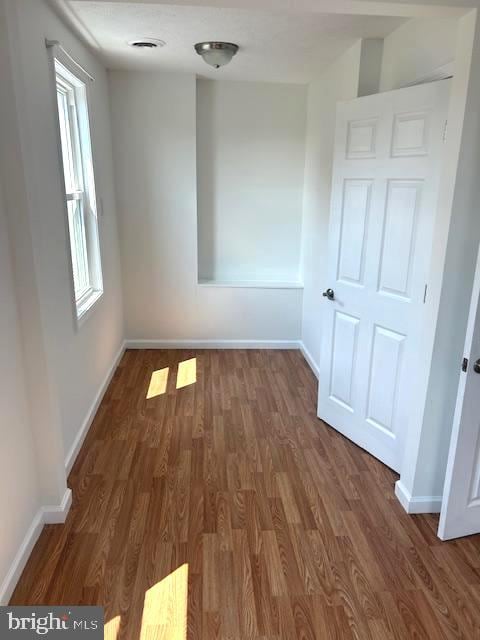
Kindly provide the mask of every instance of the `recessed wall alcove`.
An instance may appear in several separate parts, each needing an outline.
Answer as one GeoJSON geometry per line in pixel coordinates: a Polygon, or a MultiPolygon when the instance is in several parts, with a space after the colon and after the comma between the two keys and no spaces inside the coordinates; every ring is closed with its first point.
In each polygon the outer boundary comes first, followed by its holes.
{"type": "Polygon", "coordinates": [[[218,81],[199,79],[197,83],[197,194],[199,283],[220,286],[269,286],[283,288],[300,286],[300,258],[305,152],[306,86],[299,84],[218,81]]]}

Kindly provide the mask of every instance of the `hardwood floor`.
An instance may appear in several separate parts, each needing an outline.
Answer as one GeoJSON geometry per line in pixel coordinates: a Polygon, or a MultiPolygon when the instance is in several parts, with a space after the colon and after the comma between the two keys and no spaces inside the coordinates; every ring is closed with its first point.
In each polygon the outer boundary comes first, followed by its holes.
{"type": "Polygon", "coordinates": [[[480,535],[444,544],[436,536],[437,516],[407,516],[393,495],[394,473],[315,418],[316,381],[298,351],[132,351],[126,352],[103,401],[68,481],[75,499],[66,524],[45,527],[14,594],[11,604],[102,604],[105,608],[107,627],[105,638],[130,640],[162,638],[166,640],[263,639],[370,640],[480,638],[480,535]]]}

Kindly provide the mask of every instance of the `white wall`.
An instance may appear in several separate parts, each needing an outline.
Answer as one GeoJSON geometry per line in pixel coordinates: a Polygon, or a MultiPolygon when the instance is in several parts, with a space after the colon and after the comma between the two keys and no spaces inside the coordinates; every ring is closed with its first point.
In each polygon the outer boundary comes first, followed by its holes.
{"type": "Polygon", "coordinates": [[[457,20],[448,18],[416,18],[406,22],[386,37],[384,41],[383,57],[380,84],[380,92],[399,88],[429,75],[438,68],[453,61],[455,57],[457,20]]]}
{"type": "Polygon", "coordinates": [[[29,219],[29,206],[20,138],[24,130],[20,122],[23,105],[16,100],[15,89],[20,80],[20,72],[12,67],[12,61],[17,58],[12,46],[17,40],[15,5],[7,0],[0,0],[0,84],[2,88],[2,98],[0,102],[0,170],[2,179],[5,208],[8,219],[17,296],[18,313],[25,358],[25,382],[28,389],[29,413],[36,416],[31,425],[34,431],[39,474],[38,491],[46,503],[54,504],[60,501],[66,490],[65,471],[63,467],[63,449],[58,408],[52,398],[52,392],[44,345],[42,322],[39,303],[35,261],[32,246],[29,219]]]}
{"type": "Polygon", "coordinates": [[[358,89],[361,43],[358,42],[333,63],[328,69],[309,85],[308,96],[304,197],[304,215],[302,239],[303,247],[303,270],[304,286],[302,340],[314,363],[318,367],[320,355],[322,310],[325,300],[320,293],[331,284],[325,280],[328,238],[333,150],[337,101],[356,98],[358,89]]]}
{"type": "MultiPolygon", "coordinates": [[[[326,266],[328,227],[331,185],[332,161],[336,102],[354,98],[358,96],[362,44],[360,40],[308,86],[307,137],[304,197],[304,217],[302,239],[304,289],[302,339],[314,362],[318,365],[320,354],[321,335],[322,291],[330,284],[324,280],[326,266]]],[[[394,89],[423,77],[444,64],[453,61],[455,57],[457,20],[442,18],[415,18],[406,22],[384,39],[380,79],[380,91],[394,89]]]]}
{"type": "Polygon", "coordinates": [[[300,336],[302,290],[288,289],[222,288],[198,286],[197,281],[196,107],[196,81],[194,75],[115,71],[110,73],[111,101],[117,200],[121,223],[121,242],[127,338],[149,340],[208,339],[229,340],[297,340],[300,336]]]}
{"type": "Polygon", "coordinates": [[[0,169],[3,193],[0,209],[0,348],[2,355],[0,362],[0,407],[2,444],[0,450],[0,602],[8,600],[43,522],[60,521],[66,516],[71,496],[66,484],[66,456],[82,429],[123,340],[123,321],[119,255],[115,210],[106,72],[52,12],[43,0],[0,0],[0,84],[3,90],[0,105],[0,169]],[[103,202],[104,215],[100,224],[105,293],[101,302],[82,327],[77,330],[73,310],[63,184],[57,143],[56,96],[54,80],[45,45],[45,38],[57,40],[98,79],[91,88],[91,120],[98,195],[103,202]]]}
{"type": "Polygon", "coordinates": [[[46,351],[59,408],[65,456],[69,452],[123,340],[123,320],[118,240],[113,182],[113,171],[106,71],[101,65],[58,19],[44,1],[25,0],[15,4],[18,32],[13,61],[17,82],[17,103],[22,104],[21,121],[26,181],[30,206],[30,225],[46,351]],[[97,195],[103,206],[103,215],[100,219],[100,237],[104,283],[104,295],[85,323],[77,331],[72,306],[72,288],[68,265],[70,259],[66,233],[63,188],[57,145],[55,90],[52,81],[45,42],[45,38],[59,41],[96,79],[90,86],[90,113],[97,195]]]}
{"type": "Polygon", "coordinates": [[[357,95],[360,97],[375,94],[379,92],[383,55],[384,39],[364,38],[361,42],[360,63],[359,68],[358,91],[357,95]]]}
{"type": "Polygon", "coordinates": [[[302,199],[305,152],[306,85],[197,80],[197,153],[199,278],[228,281],[248,280],[299,281],[302,214],[302,199]]]}
{"type": "Polygon", "coordinates": [[[23,366],[23,357],[12,269],[8,230],[2,194],[0,189],[0,383],[0,514],[0,594],[3,594],[2,581],[10,567],[21,543],[38,509],[40,502],[35,454],[35,445],[29,421],[26,385],[23,366]]]}

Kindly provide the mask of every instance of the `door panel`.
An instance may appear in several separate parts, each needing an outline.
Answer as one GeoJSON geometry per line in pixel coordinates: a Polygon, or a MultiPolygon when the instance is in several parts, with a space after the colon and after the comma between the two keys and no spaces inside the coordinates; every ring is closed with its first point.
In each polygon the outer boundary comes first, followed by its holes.
{"type": "Polygon", "coordinates": [[[387,197],[385,211],[385,218],[379,279],[379,292],[409,298],[410,294],[409,288],[411,277],[417,222],[418,207],[421,196],[421,181],[390,180],[387,189],[387,197]]]}
{"type": "Polygon", "coordinates": [[[397,471],[400,466],[420,343],[420,328],[434,228],[444,131],[450,82],[446,81],[361,98],[338,105],[329,240],[328,273],[324,286],[335,290],[335,300],[324,299],[324,306],[318,416],[397,471]]]}
{"type": "Polygon", "coordinates": [[[366,236],[371,197],[372,181],[350,179],[345,181],[344,186],[339,259],[338,279],[359,286],[363,286],[366,236]]]}
{"type": "Polygon", "coordinates": [[[377,119],[370,120],[350,121],[349,125],[346,149],[346,156],[351,159],[356,158],[371,158],[375,157],[375,148],[377,119]]]}
{"type": "Polygon", "coordinates": [[[396,114],[394,122],[394,129],[392,145],[392,157],[403,157],[423,155],[428,155],[428,141],[427,134],[429,127],[429,114],[425,112],[414,113],[396,114]]]}
{"type": "Polygon", "coordinates": [[[334,326],[330,391],[330,398],[348,410],[353,412],[352,403],[352,388],[358,344],[358,331],[359,319],[347,314],[338,311],[335,315],[334,326]]]}
{"type": "MultiPolygon", "coordinates": [[[[469,499],[468,508],[476,507],[480,506],[480,428],[475,449],[473,472],[472,485],[471,491],[469,499]]],[[[480,529],[480,519],[479,521],[479,531],[480,529]]]]}
{"type": "Polygon", "coordinates": [[[405,336],[380,326],[375,326],[374,333],[368,393],[367,412],[367,422],[393,436],[394,432],[395,415],[398,384],[398,379],[401,372],[402,353],[405,336]]]}
{"type": "Polygon", "coordinates": [[[474,367],[480,356],[480,253],[479,251],[466,336],[464,353],[469,362],[466,372],[462,372],[459,384],[452,433],[438,533],[439,537],[444,540],[472,534],[480,533],[480,414],[479,407],[480,387],[480,375],[474,367]]]}

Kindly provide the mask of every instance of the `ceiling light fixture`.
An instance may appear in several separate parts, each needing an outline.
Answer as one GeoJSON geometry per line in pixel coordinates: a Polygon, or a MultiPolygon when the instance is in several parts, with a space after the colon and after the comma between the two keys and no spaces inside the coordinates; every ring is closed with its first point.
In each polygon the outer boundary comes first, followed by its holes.
{"type": "Polygon", "coordinates": [[[229,63],[234,55],[236,54],[239,48],[236,44],[225,42],[218,42],[212,41],[210,42],[202,42],[194,45],[197,54],[201,55],[204,61],[211,66],[217,69],[229,63]]]}
{"type": "Polygon", "coordinates": [[[134,48],[141,49],[152,49],[165,46],[166,43],[162,40],[153,38],[139,38],[128,41],[128,45],[134,48]]]}

